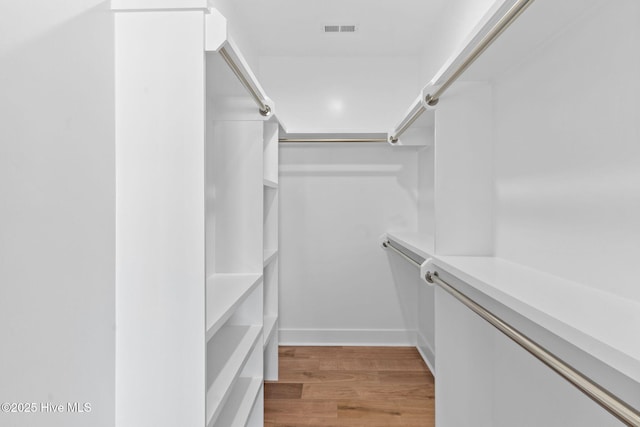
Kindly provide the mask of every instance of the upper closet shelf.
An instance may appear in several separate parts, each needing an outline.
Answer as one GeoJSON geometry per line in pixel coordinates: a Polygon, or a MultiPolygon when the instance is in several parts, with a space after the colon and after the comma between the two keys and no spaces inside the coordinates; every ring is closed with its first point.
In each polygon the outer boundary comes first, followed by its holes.
{"type": "Polygon", "coordinates": [[[234,42],[228,31],[228,24],[226,19],[220,12],[212,7],[205,16],[205,51],[218,52],[258,106],[258,110],[261,117],[265,120],[269,120],[274,114],[275,109],[273,101],[268,97],[237,46],[234,42]]]}
{"type": "Polygon", "coordinates": [[[210,340],[211,338],[234,312],[235,310],[261,281],[263,276],[255,274],[213,274],[207,281],[206,290],[207,324],[206,341],[210,340]]]}
{"type": "Polygon", "coordinates": [[[640,330],[640,303],[516,263],[494,257],[470,256],[447,256],[435,255],[433,239],[426,235],[417,233],[393,232],[386,235],[394,244],[425,259],[431,258],[432,264],[453,275],[484,294],[587,353],[640,384],[640,341],[630,335],[630,331],[640,330]]]}
{"type": "Polygon", "coordinates": [[[463,45],[462,49],[455,53],[421,92],[398,124],[390,133],[389,142],[394,145],[427,145],[429,141],[424,139],[425,132],[408,132],[415,122],[416,123],[425,112],[430,112],[429,116],[433,116],[433,111],[436,107],[443,93],[462,76],[465,72],[483,53],[522,13],[534,0],[502,0],[496,2],[472,32],[463,45]]]}

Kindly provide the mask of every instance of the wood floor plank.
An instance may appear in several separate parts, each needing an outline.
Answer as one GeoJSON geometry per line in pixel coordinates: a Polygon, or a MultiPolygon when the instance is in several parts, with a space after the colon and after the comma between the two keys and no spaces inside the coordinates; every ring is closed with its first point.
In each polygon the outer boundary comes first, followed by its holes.
{"type": "Polygon", "coordinates": [[[428,384],[432,382],[432,374],[427,370],[423,371],[412,371],[408,372],[402,371],[382,371],[377,373],[377,378],[380,383],[401,384],[428,384]]]}
{"type": "MultiPolygon", "coordinates": [[[[374,384],[382,382],[378,372],[362,371],[334,371],[330,370],[314,371],[286,371],[280,370],[278,383],[306,383],[304,384],[319,383],[350,382],[370,383],[374,384]]],[[[425,381],[427,374],[417,373],[419,374],[411,373],[414,374],[412,378],[413,382],[425,381]]],[[[385,376],[385,381],[394,382],[393,378],[385,376]]],[[[411,381],[407,378],[406,382],[411,381]]]]}
{"type": "Polygon", "coordinates": [[[326,400],[345,399],[351,399],[360,397],[358,391],[354,385],[345,385],[337,383],[335,384],[330,384],[322,383],[320,384],[306,384],[303,386],[302,399],[322,399],[326,400]]]}
{"type": "Polygon", "coordinates": [[[265,384],[265,427],[301,427],[306,426],[329,427],[389,427],[393,426],[414,427],[434,427],[434,379],[415,348],[407,347],[351,347],[334,346],[330,347],[280,347],[279,382],[265,384]]]}
{"type": "Polygon", "coordinates": [[[409,347],[342,347],[340,351],[342,357],[349,358],[365,358],[379,360],[387,358],[396,360],[401,359],[416,359],[420,357],[417,349],[409,347]]]}
{"type": "Polygon", "coordinates": [[[264,391],[265,399],[300,399],[302,395],[303,383],[281,383],[265,382],[264,387],[264,391]]]}
{"type": "Polygon", "coordinates": [[[343,347],[335,346],[307,346],[303,347],[295,347],[295,358],[322,358],[326,359],[331,358],[336,358],[343,349],[343,347]]]}
{"type": "Polygon", "coordinates": [[[376,420],[385,419],[394,419],[402,417],[402,412],[400,406],[396,403],[392,401],[383,401],[361,400],[343,401],[338,401],[338,418],[375,418],[376,420]]]}
{"type": "Polygon", "coordinates": [[[273,422],[274,421],[288,422],[289,419],[304,418],[337,418],[337,402],[333,400],[307,400],[303,401],[298,399],[289,400],[285,399],[270,399],[265,401],[269,403],[265,405],[265,421],[273,422]]]}

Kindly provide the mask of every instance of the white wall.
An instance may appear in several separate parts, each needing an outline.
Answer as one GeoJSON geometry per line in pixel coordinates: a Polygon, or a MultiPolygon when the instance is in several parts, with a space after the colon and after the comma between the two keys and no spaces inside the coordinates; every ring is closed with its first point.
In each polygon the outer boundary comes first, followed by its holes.
{"type": "Polygon", "coordinates": [[[4,327],[0,355],[0,402],[37,402],[38,414],[0,413],[0,426],[114,426],[114,396],[115,342],[114,335],[115,213],[114,116],[114,40],[113,18],[106,1],[66,0],[62,2],[39,1],[23,2],[3,2],[0,19],[0,201],[0,322],[4,327]],[[91,403],[91,412],[82,414],[49,414],[40,412],[40,403],[65,404],[69,402],[91,403]]]}
{"type": "Polygon", "coordinates": [[[640,36],[640,4],[631,0],[621,0],[613,7],[603,1],[556,37],[531,55],[529,59],[496,81],[494,103],[496,123],[496,251],[499,256],[640,301],[640,287],[635,279],[640,273],[640,147],[640,106],[637,101],[640,96],[640,52],[637,47],[640,36]]]}
{"type": "Polygon", "coordinates": [[[406,331],[415,329],[415,270],[407,272],[407,262],[392,259],[390,268],[388,252],[381,249],[379,237],[388,230],[417,230],[417,157],[414,149],[395,149],[386,144],[364,144],[282,145],[281,149],[280,202],[280,314],[281,342],[312,344],[348,343],[355,344],[413,344],[414,335],[406,331]]]}
{"type": "Polygon", "coordinates": [[[440,5],[438,10],[433,11],[439,16],[434,25],[425,28],[425,37],[431,39],[421,57],[421,73],[420,77],[424,86],[431,80],[444,64],[461,46],[471,31],[493,4],[503,0],[448,0],[440,5]]]}
{"type": "MultiPolygon", "coordinates": [[[[418,171],[419,175],[418,186],[419,195],[418,196],[418,232],[433,236],[435,231],[434,180],[435,177],[434,170],[435,151],[433,146],[429,146],[418,150],[418,171]]],[[[428,131],[433,132],[430,128],[428,131]]]]}
{"type": "Polygon", "coordinates": [[[436,112],[435,134],[436,132],[434,193],[435,197],[435,250],[438,255],[492,255],[493,251],[493,154],[493,131],[491,110],[485,107],[491,104],[491,87],[485,83],[456,83],[447,94],[446,101],[439,106],[436,112]]]}
{"type": "Polygon", "coordinates": [[[398,122],[425,83],[419,79],[419,62],[417,58],[405,57],[260,57],[259,77],[265,90],[276,103],[278,117],[284,120],[289,132],[327,131],[336,130],[374,132],[387,132],[398,122]]]}

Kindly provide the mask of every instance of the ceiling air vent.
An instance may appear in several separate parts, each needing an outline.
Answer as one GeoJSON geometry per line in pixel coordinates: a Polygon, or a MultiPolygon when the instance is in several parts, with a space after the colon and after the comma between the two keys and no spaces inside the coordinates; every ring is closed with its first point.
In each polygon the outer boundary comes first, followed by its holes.
{"type": "Polygon", "coordinates": [[[356,32],[356,25],[324,25],[324,32],[327,33],[352,33],[356,32]]]}

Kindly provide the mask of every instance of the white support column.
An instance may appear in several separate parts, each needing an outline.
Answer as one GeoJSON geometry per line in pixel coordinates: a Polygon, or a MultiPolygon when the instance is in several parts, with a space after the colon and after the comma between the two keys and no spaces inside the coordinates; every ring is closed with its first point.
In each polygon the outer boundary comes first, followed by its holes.
{"type": "Polygon", "coordinates": [[[150,427],[203,426],[205,422],[205,333],[204,156],[204,92],[204,10],[195,8],[199,2],[160,2],[165,9],[140,0],[138,10],[116,13],[116,254],[117,268],[116,293],[116,426],[121,427],[150,427]]]}

